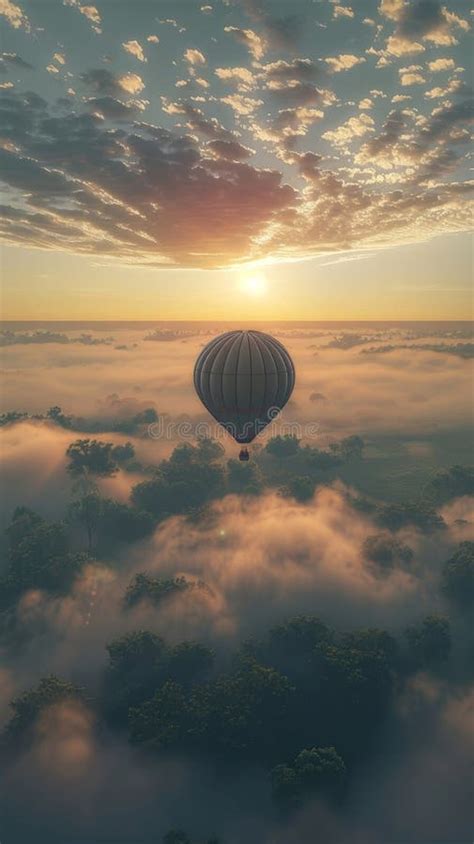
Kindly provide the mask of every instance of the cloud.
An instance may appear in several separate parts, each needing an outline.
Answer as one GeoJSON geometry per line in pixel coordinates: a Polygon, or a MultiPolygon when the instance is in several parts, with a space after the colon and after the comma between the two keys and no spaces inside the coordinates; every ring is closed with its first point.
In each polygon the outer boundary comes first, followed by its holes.
{"type": "Polygon", "coordinates": [[[125,92],[132,94],[140,93],[144,89],[145,85],[140,76],[134,73],[128,72],[117,78],[117,84],[125,92]]]}
{"type": "MultiPolygon", "coordinates": [[[[211,76],[198,75],[199,65],[189,65],[189,78],[177,82],[191,96],[187,102],[163,97],[162,106],[175,153],[169,150],[166,131],[147,120],[148,101],[143,98],[145,81],[138,73],[114,73],[101,67],[84,70],[77,81],[86,87],[73,99],[62,97],[56,106],[64,110],[62,130],[53,109],[30,110],[23,94],[9,101],[3,89],[2,112],[7,118],[5,140],[12,172],[8,177],[13,192],[3,229],[9,242],[45,248],[63,249],[152,266],[223,266],[236,260],[309,256],[330,249],[380,245],[446,231],[450,214],[452,230],[464,229],[468,206],[460,186],[445,181],[438,191],[423,198],[421,184],[433,186],[428,178],[437,163],[442,174],[454,173],[466,152],[467,108],[446,115],[454,124],[437,138],[422,132],[423,124],[431,125],[431,114],[419,111],[405,116],[405,133],[368,162],[369,138],[383,134],[379,127],[389,116],[382,111],[375,121],[374,93],[355,100],[360,106],[358,116],[346,117],[340,127],[328,110],[341,104],[335,93],[319,83],[318,76],[337,74],[365,58],[349,51],[319,62],[290,54],[272,61],[217,67],[214,75],[220,89],[217,96],[211,86],[211,76]],[[182,251],[186,231],[193,229],[185,206],[182,244],[176,222],[179,205],[172,209],[171,184],[190,208],[200,206],[214,219],[212,192],[207,195],[205,186],[220,187],[220,209],[235,235],[227,248],[211,227],[205,232],[206,214],[201,214],[188,250],[182,251]],[[328,159],[321,165],[323,193],[316,203],[296,176],[304,154],[303,141],[316,121],[324,121],[320,133],[328,159]],[[274,172],[251,166],[243,150],[248,146],[248,132],[268,155],[274,155],[274,172]],[[400,224],[398,197],[386,188],[395,183],[407,189],[420,215],[400,224]],[[329,236],[329,214],[336,207],[332,191],[349,195],[352,217],[343,208],[340,223],[333,221],[335,237],[329,236]],[[205,142],[218,140],[238,145],[226,149],[242,157],[233,160],[204,147],[205,142]],[[254,224],[238,221],[238,210],[245,205],[254,224]],[[162,154],[140,158],[146,148],[160,144],[162,154]],[[363,203],[372,224],[362,233],[363,203]],[[260,186],[276,180],[263,201],[260,186]],[[345,153],[339,163],[330,155],[345,153]],[[236,196],[238,209],[232,209],[232,194],[236,196]],[[100,155],[106,158],[105,166],[99,167],[100,155]],[[234,185],[225,202],[228,183],[234,185]],[[181,174],[180,154],[186,159],[181,174]],[[155,190],[147,189],[146,176],[155,190]]],[[[451,81],[442,86],[428,86],[425,103],[448,96],[467,100],[467,87],[451,81]]],[[[420,65],[403,64],[401,92],[426,76],[420,65]]],[[[261,22],[268,12],[253,3],[252,14],[261,22]]],[[[260,37],[270,44],[267,18],[260,37]]],[[[62,70],[55,61],[50,69],[62,70]]]]}
{"type": "MultiPolygon", "coordinates": [[[[459,162],[455,147],[468,141],[467,127],[473,118],[474,109],[472,100],[462,100],[454,104],[448,101],[433,111],[430,117],[421,121],[416,120],[416,112],[408,110],[396,110],[390,113],[381,133],[363,146],[356,155],[356,160],[361,163],[371,162],[384,169],[404,166],[410,168],[412,181],[425,181],[433,178],[439,179],[441,174],[449,172],[459,162]]],[[[434,93],[429,92],[433,97],[440,93],[434,89],[434,93]]]]}
{"type": "Polygon", "coordinates": [[[342,54],[335,57],[329,57],[324,60],[329,66],[332,72],[336,73],[350,69],[355,66],[366,61],[364,57],[358,56],[351,54],[342,54]]]}
{"type": "Polygon", "coordinates": [[[224,31],[233,35],[238,42],[242,43],[247,48],[249,52],[256,60],[260,60],[263,56],[266,50],[266,43],[264,38],[260,36],[254,31],[250,29],[243,29],[233,26],[225,26],[224,31]]]}
{"type": "Polygon", "coordinates": [[[143,49],[139,42],[135,40],[130,40],[121,44],[124,50],[142,62],[148,61],[144,54],[143,49]]]}
{"type": "Polygon", "coordinates": [[[184,53],[184,58],[191,66],[202,65],[206,63],[206,58],[200,50],[196,49],[188,48],[184,53]]]}
{"type": "MultiPolygon", "coordinates": [[[[196,140],[153,127],[128,130],[125,150],[123,136],[102,126],[94,117],[71,114],[60,120],[54,117],[47,123],[49,135],[37,140],[34,133],[22,131],[22,146],[41,158],[42,165],[12,152],[2,152],[8,159],[8,182],[13,188],[28,185],[36,210],[23,209],[22,219],[30,221],[30,242],[37,245],[64,246],[75,251],[134,257],[157,264],[189,262],[193,265],[200,252],[199,263],[215,265],[247,252],[257,232],[265,230],[279,211],[291,202],[295,194],[292,189],[281,184],[281,175],[275,171],[255,169],[243,163],[216,161],[201,158],[196,140]],[[56,206],[41,216],[34,216],[45,205],[51,206],[51,196],[68,195],[76,210],[73,214],[56,206]],[[136,162],[130,170],[123,165],[123,155],[128,155],[136,162]],[[53,232],[61,219],[63,234],[53,232]],[[55,169],[51,172],[46,165],[53,160],[55,169]],[[213,246],[209,241],[209,231],[213,231],[213,246]],[[157,241],[157,219],[161,233],[157,241]]],[[[114,119],[125,120],[137,111],[139,105],[122,103],[109,93],[87,100],[88,109],[114,119]]],[[[221,131],[218,122],[206,119],[198,109],[178,104],[169,109],[171,113],[186,115],[192,124],[212,138],[234,139],[231,132],[221,131]]],[[[33,120],[25,101],[19,96],[3,111],[13,120],[33,120]]],[[[82,78],[85,82],[107,90],[116,84],[115,77],[93,73],[82,78]]],[[[23,224],[11,218],[8,224],[11,234],[22,240],[23,224]]],[[[232,103],[236,108],[255,106],[240,100],[232,103]]],[[[43,121],[46,115],[37,113],[37,121],[43,121]]],[[[9,134],[19,140],[18,130],[9,134]]]]}
{"type": "Polygon", "coordinates": [[[237,115],[251,115],[259,106],[263,104],[263,100],[245,96],[241,94],[232,94],[225,97],[221,98],[221,102],[230,106],[237,115]]]}
{"type": "Polygon", "coordinates": [[[338,146],[344,147],[355,138],[362,137],[369,132],[373,132],[374,120],[368,115],[362,114],[358,116],[350,118],[334,130],[329,130],[323,133],[322,137],[338,146]]]}
{"type": "Polygon", "coordinates": [[[405,0],[381,0],[379,7],[380,14],[392,20],[398,20],[404,9],[405,5],[405,0]]]}
{"type": "Polygon", "coordinates": [[[424,48],[422,42],[426,42],[439,46],[451,46],[458,43],[453,31],[459,30],[466,31],[470,29],[470,23],[440,4],[437,0],[419,0],[407,4],[399,0],[382,0],[379,10],[381,14],[397,23],[394,35],[387,40],[387,49],[395,55],[401,55],[412,52],[421,52],[424,48]]]}
{"type": "Polygon", "coordinates": [[[280,83],[302,82],[301,83],[310,81],[318,77],[321,72],[317,66],[311,59],[303,58],[298,58],[290,61],[282,60],[275,61],[261,66],[259,70],[261,75],[266,83],[273,81],[280,83]]]}
{"type": "Polygon", "coordinates": [[[453,69],[455,66],[455,61],[451,58],[439,58],[428,62],[428,67],[430,71],[434,72],[438,72],[453,69]]]}
{"type": "Polygon", "coordinates": [[[92,5],[83,5],[77,0],[63,0],[64,5],[73,7],[78,9],[79,12],[91,22],[93,31],[97,34],[101,34],[102,32],[101,26],[102,20],[98,8],[92,5]]]}
{"type": "Polygon", "coordinates": [[[412,66],[400,68],[398,71],[402,87],[405,87],[417,84],[424,84],[426,80],[422,73],[422,67],[418,65],[410,65],[412,66]]]}
{"type": "Polygon", "coordinates": [[[465,84],[459,78],[453,78],[443,87],[437,86],[425,92],[425,97],[428,99],[432,99],[450,96],[450,95],[463,93],[466,88],[465,84]]]}
{"type": "Polygon", "coordinates": [[[223,140],[236,141],[236,135],[227,129],[215,118],[210,118],[206,117],[203,111],[188,101],[180,100],[176,102],[170,102],[165,100],[163,103],[163,109],[165,113],[177,115],[184,115],[187,121],[186,123],[187,127],[202,135],[206,138],[223,140]]]}
{"type": "Polygon", "coordinates": [[[245,160],[253,154],[253,151],[239,143],[235,141],[220,140],[218,139],[209,142],[206,146],[206,150],[210,152],[217,157],[227,159],[233,161],[238,161],[245,160]]]}
{"type": "Polygon", "coordinates": [[[5,63],[12,65],[17,68],[29,70],[33,69],[33,65],[23,59],[16,53],[3,52],[0,57],[0,61],[2,65],[5,63]]]}
{"type": "Polygon", "coordinates": [[[105,69],[100,68],[98,69],[92,69],[81,74],[79,78],[83,84],[97,94],[115,97],[123,96],[124,92],[130,94],[140,93],[145,87],[144,82],[138,74],[130,72],[117,76],[105,69]]]}
{"type": "Polygon", "coordinates": [[[248,68],[242,67],[217,67],[214,71],[215,75],[222,81],[228,81],[238,86],[238,90],[245,91],[250,90],[256,86],[256,80],[254,75],[248,68]]]}
{"type": "Polygon", "coordinates": [[[30,24],[28,18],[19,5],[18,5],[10,0],[0,0],[0,15],[3,16],[14,29],[25,29],[26,31],[30,31],[30,24]]]}
{"type": "Polygon", "coordinates": [[[92,113],[113,121],[130,121],[142,109],[139,101],[125,103],[113,97],[107,96],[101,97],[94,97],[86,99],[86,103],[92,113]]]}
{"type": "Polygon", "coordinates": [[[339,5],[336,3],[333,8],[333,19],[344,18],[354,18],[354,13],[351,7],[339,5]]]}

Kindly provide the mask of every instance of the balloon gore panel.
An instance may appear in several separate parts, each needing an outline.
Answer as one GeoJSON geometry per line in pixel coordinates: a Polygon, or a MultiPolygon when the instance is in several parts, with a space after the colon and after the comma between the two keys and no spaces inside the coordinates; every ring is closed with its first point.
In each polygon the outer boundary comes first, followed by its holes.
{"type": "Polygon", "coordinates": [[[212,340],[199,354],[194,369],[194,383],[197,394],[206,408],[221,425],[240,443],[250,443],[275,417],[288,401],[295,383],[295,371],[291,357],[281,343],[269,335],[258,331],[230,331],[212,340]]]}

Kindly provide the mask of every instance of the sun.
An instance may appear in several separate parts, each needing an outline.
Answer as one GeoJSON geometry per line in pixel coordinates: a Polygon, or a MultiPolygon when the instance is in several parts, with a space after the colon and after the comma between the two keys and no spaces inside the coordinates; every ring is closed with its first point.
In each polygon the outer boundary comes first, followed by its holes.
{"type": "Polygon", "coordinates": [[[267,292],[268,284],[266,276],[261,272],[247,272],[241,278],[240,283],[240,287],[242,291],[254,297],[261,297],[267,292]]]}

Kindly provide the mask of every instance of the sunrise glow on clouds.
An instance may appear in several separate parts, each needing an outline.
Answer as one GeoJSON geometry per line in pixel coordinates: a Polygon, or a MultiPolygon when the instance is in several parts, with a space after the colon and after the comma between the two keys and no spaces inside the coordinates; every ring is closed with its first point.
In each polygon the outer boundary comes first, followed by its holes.
{"type": "Polygon", "coordinates": [[[5,50],[0,64],[2,129],[1,170],[5,186],[2,231],[6,244],[85,256],[130,267],[227,269],[248,262],[277,262],[307,259],[335,252],[409,244],[469,228],[468,182],[468,128],[473,113],[469,74],[471,17],[464,2],[373,0],[351,6],[322,0],[273,5],[262,0],[217,0],[213,4],[136,2],[132,17],[123,5],[104,0],[96,5],[69,0],[46,3],[0,1],[5,50]]]}

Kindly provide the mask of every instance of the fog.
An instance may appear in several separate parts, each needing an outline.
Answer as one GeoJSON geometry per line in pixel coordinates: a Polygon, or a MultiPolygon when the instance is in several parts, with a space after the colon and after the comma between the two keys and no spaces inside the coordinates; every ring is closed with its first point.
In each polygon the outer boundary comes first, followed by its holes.
{"type": "MultiPolygon", "coordinates": [[[[293,616],[312,614],[340,632],[377,626],[397,637],[427,614],[452,612],[438,586],[443,565],[459,542],[474,539],[471,497],[462,496],[438,505],[446,527],[433,534],[408,525],[390,535],[413,552],[411,560],[383,569],[366,560],[364,541],[375,534],[389,535],[377,524],[375,514],[352,506],[361,489],[341,472],[319,479],[313,498],[301,504],[270,485],[254,496],[229,494],[213,500],[199,517],[182,514],[163,519],[147,537],[91,558],[66,595],[28,588],[19,599],[9,621],[23,632],[20,644],[12,646],[7,634],[0,646],[3,664],[0,674],[0,719],[7,724],[11,699],[52,673],[86,688],[86,699],[59,702],[42,710],[27,743],[19,746],[2,773],[5,840],[76,844],[156,844],[170,827],[185,828],[197,842],[218,835],[223,844],[313,844],[315,831],[326,844],[443,844],[464,841],[470,813],[466,784],[469,764],[468,727],[472,695],[463,662],[466,628],[453,616],[455,666],[442,673],[419,670],[396,691],[388,718],[367,758],[357,764],[344,806],[339,810],[323,799],[310,799],[290,817],[278,815],[271,801],[267,771],[257,764],[219,770],[210,759],[169,751],[151,754],[130,744],[125,734],[101,722],[95,702],[100,693],[107,661],[106,645],[128,631],[151,630],[173,645],[186,640],[199,641],[215,650],[217,669],[226,670],[243,640],[264,638],[269,628],[293,616]],[[126,609],[123,596],[133,576],[143,571],[160,578],[184,577],[194,586],[155,605],[148,599],[126,609]]],[[[5,527],[17,505],[30,507],[49,520],[62,520],[75,493],[65,450],[79,436],[135,446],[136,465],[95,481],[101,495],[127,504],[131,491],[180,441],[179,421],[209,421],[192,390],[192,367],[197,352],[210,335],[174,334],[147,340],[145,330],[122,329],[114,345],[15,343],[2,349],[5,380],[2,410],[41,414],[58,404],[65,414],[108,425],[154,407],[160,424],[137,426],[130,433],[82,430],[79,420],[68,430],[46,419],[28,418],[2,427],[2,463],[5,492],[0,516],[5,527]]],[[[438,352],[398,350],[379,356],[360,355],[360,345],[348,349],[324,348],[335,334],[300,331],[283,339],[295,361],[298,382],[290,403],[261,446],[277,431],[296,430],[306,443],[322,448],[348,434],[359,434],[367,443],[367,461],[356,470],[362,476],[392,437],[403,455],[403,466],[427,465],[425,484],[435,469],[453,462],[448,452],[440,465],[438,436],[445,435],[453,447],[469,448],[471,361],[438,352]]],[[[228,458],[236,456],[235,444],[220,434],[228,458]]],[[[73,539],[79,549],[85,540],[77,528],[73,539]]],[[[387,487],[381,501],[393,500],[387,487]]]]}

